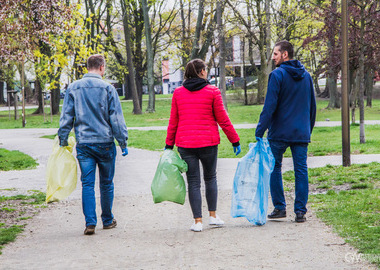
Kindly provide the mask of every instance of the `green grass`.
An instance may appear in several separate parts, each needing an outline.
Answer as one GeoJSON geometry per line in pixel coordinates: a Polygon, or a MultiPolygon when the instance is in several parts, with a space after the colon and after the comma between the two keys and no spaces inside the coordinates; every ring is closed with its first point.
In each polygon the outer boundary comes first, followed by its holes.
{"type": "MultiPolygon", "coordinates": [[[[380,189],[380,163],[373,162],[369,164],[354,164],[349,167],[327,165],[327,166],[319,168],[315,168],[309,169],[309,184],[318,186],[316,188],[331,188],[344,185],[351,189],[380,189]]],[[[294,171],[288,171],[283,174],[283,179],[287,187],[288,185],[293,187],[294,179],[294,171]]]]}
{"type": "Polygon", "coordinates": [[[1,148],[0,149],[0,171],[20,170],[33,169],[37,167],[38,163],[31,157],[25,154],[18,151],[11,151],[1,148]]]}
{"type": "MultiPolygon", "coordinates": [[[[170,115],[171,101],[171,95],[156,95],[156,113],[144,113],[141,115],[135,115],[132,113],[133,107],[131,100],[122,100],[122,107],[127,126],[132,127],[161,126],[167,126],[170,115]]],[[[258,122],[263,105],[256,105],[244,106],[242,102],[228,101],[228,112],[233,124],[254,123],[258,122]]],[[[45,123],[43,115],[31,115],[36,109],[26,109],[26,128],[59,128],[59,115],[53,116],[53,122],[50,122],[50,109],[47,107],[45,123]]],[[[341,121],[341,109],[326,109],[329,100],[317,100],[317,121],[325,121],[327,118],[331,121],[341,121]]],[[[15,120],[11,111],[11,120],[9,120],[8,111],[0,112],[0,129],[22,128],[22,119],[15,120]]],[[[373,105],[371,108],[367,107],[365,109],[365,120],[380,120],[380,100],[373,100],[373,105]]],[[[142,106],[143,112],[146,110],[148,102],[147,96],[144,94],[142,106]]],[[[357,111],[357,119],[359,118],[358,109],[357,111]]]]}
{"type": "MultiPolygon", "coordinates": [[[[318,100],[317,103],[317,108],[316,121],[326,121],[324,120],[328,119],[331,121],[341,121],[341,110],[339,109],[326,109],[327,106],[329,102],[328,100],[318,100]]],[[[365,120],[380,120],[380,100],[376,99],[372,99],[372,107],[365,107],[365,120]]],[[[355,111],[356,118],[357,123],[359,120],[359,111],[358,107],[355,111]]],[[[351,112],[350,110],[350,114],[351,116],[351,112]]]]}
{"type": "MultiPolygon", "coordinates": [[[[313,132],[312,137],[312,141],[309,145],[308,150],[308,156],[341,155],[341,127],[316,127],[313,132]]],[[[350,129],[351,135],[351,154],[373,154],[380,153],[380,137],[377,135],[380,134],[380,125],[370,125],[366,126],[366,144],[360,144],[359,137],[359,126],[353,124],[350,129]]],[[[139,130],[129,130],[129,135],[128,146],[131,147],[155,151],[161,151],[165,147],[166,131],[158,130],[143,131],[139,130]]],[[[240,137],[240,141],[242,149],[242,153],[237,157],[242,157],[248,150],[248,144],[255,141],[255,129],[238,129],[237,131],[240,137]]],[[[220,130],[221,140],[221,144],[219,145],[218,158],[236,158],[233,153],[231,144],[228,140],[224,133],[220,130]]],[[[292,156],[289,148],[284,155],[286,158],[292,156]]],[[[54,139],[55,135],[47,135],[44,138],[54,139]]]]}
{"type": "Polygon", "coordinates": [[[333,226],[334,230],[348,243],[357,248],[359,252],[366,255],[365,257],[367,260],[380,266],[379,253],[380,255],[380,189],[363,189],[359,190],[352,190],[336,192],[330,192],[323,194],[311,196],[310,201],[312,206],[317,212],[317,216],[323,220],[326,224],[333,226]]]}
{"type": "MultiPolygon", "coordinates": [[[[310,195],[309,200],[310,206],[317,212],[317,216],[323,220],[326,224],[331,225],[338,234],[345,239],[346,242],[357,248],[360,253],[365,255],[362,257],[380,266],[379,254],[380,250],[380,163],[372,163],[368,164],[353,165],[349,167],[335,166],[328,166],[321,168],[317,168],[309,169],[309,178],[311,194],[321,187],[328,190],[323,194],[310,195]]],[[[294,172],[290,171],[283,174],[284,183],[285,187],[292,192],[294,191],[294,172]]]]}
{"type": "Polygon", "coordinates": [[[46,194],[43,192],[38,191],[34,190],[31,190],[32,194],[30,195],[26,195],[20,194],[22,195],[6,196],[0,196],[0,203],[6,201],[13,200],[18,201],[22,201],[23,204],[28,204],[39,205],[44,203],[46,198],[46,194]]]}
{"type": "MultiPolygon", "coordinates": [[[[312,143],[309,144],[308,156],[341,155],[341,127],[318,127],[314,129],[312,136],[312,143]]],[[[380,153],[380,137],[377,135],[380,134],[380,125],[370,125],[366,126],[366,144],[360,144],[359,137],[359,126],[353,125],[351,127],[351,154],[369,154],[380,153]]],[[[163,149],[165,145],[166,131],[160,131],[154,130],[150,131],[130,130],[128,144],[131,147],[156,151],[159,151],[163,149]]],[[[248,146],[250,142],[255,142],[254,129],[238,129],[237,131],[241,140],[242,154],[238,155],[241,157],[248,151],[248,146]]],[[[232,150],[232,147],[224,133],[221,130],[221,143],[219,146],[219,158],[231,158],[235,157],[232,150]]],[[[288,149],[284,156],[288,157],[292,156],[290,150],[288,149]]]]}
{"type": "Polygon", "coordinates": [[[16,239],[17,235],[23,231],[23,226],[15,225],[13,225],[9,227],[4,227],[0,225],[0,253],[1,255],[1,250],[6,243],[12,242],[16,239]]]}
{"type": "Polygon", "coordinates": [[[0,217],[3,219],[0,219],[0,254],[2,249],[4,245],[15,240],[18,234],[22,232],[25,225],[26,225],[25,221],[31,219],[31,215],[34,215],[39,207],[45,203],[46,194],[37,190],[30,190],[28,195],[23,194],[12,196],[0,196],[0,217]],[[33,207],[27,206],[28,205],[33,205],[33,207]],[[12,208],[10,206],[11,204],[12,208]]]}
{"type": "Polygon", "coordinates": [[[25,217],[17,218],[17,220],[25,220],[32,219],[32,217],[28,216],[29,217],[25,217]]]}
{"type": "Polygon", "coordinates": [[[6,207],[4,207],[0,209],[0,211],[11,212],[15,212],[16,210],[17,209],[6,207]]]}

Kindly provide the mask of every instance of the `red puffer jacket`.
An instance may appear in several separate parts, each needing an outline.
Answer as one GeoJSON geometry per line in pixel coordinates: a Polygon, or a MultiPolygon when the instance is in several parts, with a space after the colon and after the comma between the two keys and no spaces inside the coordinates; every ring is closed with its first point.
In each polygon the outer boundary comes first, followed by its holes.
{"type": "Polygon", "coordinates": [[[194,91],[190,91],[182,86],[176,89],[173,95],[172,102],[171,113],[167,133],[166,144],[170,146],[176,145],[177,147],[190,148],[197,148],[217,145],[221,142],[218,127],[218,123],[232,144],[238,143],[240,139],[231,122],[223,105],[221,94],[219,89],[214,86],[208,85],[200,90],[194,91]]]}

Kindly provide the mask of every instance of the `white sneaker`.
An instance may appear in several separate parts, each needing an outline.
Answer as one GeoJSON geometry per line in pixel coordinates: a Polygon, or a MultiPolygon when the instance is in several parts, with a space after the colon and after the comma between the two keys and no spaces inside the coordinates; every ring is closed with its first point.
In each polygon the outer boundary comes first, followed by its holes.
{"type": "Polygon", "coordinates": [[[201,232],[203,228],[203,226],[201,222],[196,223],[194,222],[191,227],[191,231],[197,232],[201,232]]]}
{"type": "Polygon", "coordinates": [[[220,226],[224,225],[224,221],[220,219],[220,218],[217,214],[215,218],[211,216],[210,215],[209,221],[209,225],[213,225],[220,226]]]}

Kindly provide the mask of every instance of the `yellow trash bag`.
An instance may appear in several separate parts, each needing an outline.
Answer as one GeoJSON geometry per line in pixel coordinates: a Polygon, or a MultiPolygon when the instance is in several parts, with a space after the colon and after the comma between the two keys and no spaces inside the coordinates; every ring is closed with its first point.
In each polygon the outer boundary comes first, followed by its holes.
{"type": "Polygon", "coordinates": [[[54,138],[53,151],[49,158],[47,166],[46,179],[47,183],[46,202],[58,201],[67,197],[76,189],[77,181],[77,165],[76,160],[72,153],[75,142],[75,137],[69,137],[68,142],[69,145],[65,147],[60,147],[59,142],[58,136],[54,138]]]}

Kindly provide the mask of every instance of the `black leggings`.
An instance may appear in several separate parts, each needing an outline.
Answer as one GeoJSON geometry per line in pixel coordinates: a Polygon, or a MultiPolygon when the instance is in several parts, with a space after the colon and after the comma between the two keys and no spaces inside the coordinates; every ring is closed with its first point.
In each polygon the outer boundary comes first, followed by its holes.
{"type": "Polygon", "coordinates": [[[202,218],[202,201],[200,188],[201,184],[200,168],[199,161],[201,161],[203,167],[204,181],[205,181],[206,197],[209,211],[216,211],[217,203],[217,192],[218,194],[216,175],[217,158],[218,146],[213,146],[198,148],[186,148],[178,147],[178,150],[182,158],[188,165],[187,178],[189,199],[194,218],[202,218]]]}

